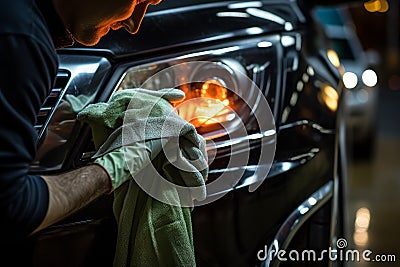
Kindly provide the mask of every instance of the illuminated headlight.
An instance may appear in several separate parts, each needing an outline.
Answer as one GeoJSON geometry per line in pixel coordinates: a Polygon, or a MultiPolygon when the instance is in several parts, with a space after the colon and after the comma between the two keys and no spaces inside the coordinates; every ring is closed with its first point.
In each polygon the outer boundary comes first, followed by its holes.
{"type": "Polygon", "coordinates": [[[247,77],[245,68],[237,61],[227,58],[211,61],[200,61],[182,62],[176,61],[166,62],[162,62],[134,67],[127,70],[117,86],[117,90],[122,90],[130,88],[143,88],[153,90],[157,90],[165,88],[177,88],[185,92],[185,100],[181,103],[176,103],[175,108],[180,116],[195,126],[198,132],[208,139],[217,137],[228,134],[244,123],[249,117],[252,111],[249,107],[254,105],[257,99],[258,88],[254,88],[252,81],[247,77]]]}
{"type": "Polygon", "coordinates": [[[365,85],[369,87],[374,87],[377,83],[378,78],[376,72],[370,69],[368,69],[364,71],[362,75],[362,80],[365,85]]]}
{"type": "Polygon", "coordinates": [[[329,60],[332,64],[334,66],[338,68],[339,68],[341,64],[339,58],[337,54],[334,50],[329,49],[327,52],[327,55],[329,60]]]}
{"type": "Polygon", "coordinates": [[[356,74],[352,72],[345,72],[343,76],[343,82],[346,88],[351,89],[355,88],[356,87],[358,83],[358,79],[356,74]]]}
{"type": "MultiPolygon", "coordinates": [[[[274,158],[276,143],[276,134],[274,117],[264,94],[257,85],[248,75],[254,78],[253,66],[262,67],[257,65],[242,65],[241,61],[226,56],[222,57],[214,52],[211,59],[201,56],[201,58],[191,58],[187,55],[174,59],[155,62],[129,68],[125,71],[116,86],[115,90],[122,90],[132,88],[142,88],[150,90],[158,90],[166,88],[176,88],[185,92],[185,100],[173,104],[178,114],[184,119],[194,125],[197,131],[206,141],[206,147],[210,169],[208,178],[207,193],[212,195],[218,192],[218,198],[224,196],[219,192],[228,192],[240,179],[244,179],[244,184],[249,184],[249,190],[254,191],[262,182],[266,178],[274,158]]],[[[264,64],[264,69],[268,66],[264,64]]]]}
{"type": "Polygon", "coordinates": [[[271,168],[275,153],[276,141],[275,119],[268,102],[274,103],[277,87],[277,59],[273,53],[274,46],[256,46],[260,42],[246,43],[246,47],[233,46],[177,55],[173,58],[161,60],[156,60],[138,65],[129,65],[135,63],[120,66],[116,73],[120,75],[114,87],[114,91],[135,88],[141,88],[155,91],[167,88],[174,88],[182,90],[185,94],[183,101],[173,103],[176,111],[182,118],[194,125],[197,131],[205,140],[209,167],[207,186],[207,194],[220,198],[241,180],[241,186],[249,184],[249,190],[253,191],[260,186],[271,168]],[[260,57],[260,52],[265,54],[269,57],[260,57]],[[257,84],[263,85],[260,89],[257,84]]]}

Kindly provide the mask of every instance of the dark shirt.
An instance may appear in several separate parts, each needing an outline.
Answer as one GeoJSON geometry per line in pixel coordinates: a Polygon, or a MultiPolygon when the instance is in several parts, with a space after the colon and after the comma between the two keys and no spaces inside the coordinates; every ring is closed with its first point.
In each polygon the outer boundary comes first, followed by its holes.
{"type": "Polygon", "coordinates": [[[50,0],[0,0],[0,236],[2,241],[10,242],[23,239],[41,223],[47,211],[49,199],[49,195],[47,185],[41,177],[36,175],[29,175],[30,164],[36,156],[37,146],[37,134],[33,126],[35,124],[36,116],[42,104],[52,87],[58,68],[58,59],[55,46],[64,46],[72,40],[54,9],[50,0]],[[56,43],[52,42],[54,36],[56,43]]]}

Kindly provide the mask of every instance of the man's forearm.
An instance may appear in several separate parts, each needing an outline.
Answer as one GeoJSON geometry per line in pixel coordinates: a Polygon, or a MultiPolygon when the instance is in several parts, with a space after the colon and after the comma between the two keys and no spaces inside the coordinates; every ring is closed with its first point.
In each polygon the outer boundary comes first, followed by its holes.
{"type": "Polygon", "coordinates": [[[42,176],[48,185],[49,193],[49,206],[45,218],[39,226],[34,232],[38,231],[64,218],[92,201],[103,194],[110,191],[111,187],[110,180],[107,172],[103,168],[96,164],[92,164],[63,174],[52,176],[42,176]]]}

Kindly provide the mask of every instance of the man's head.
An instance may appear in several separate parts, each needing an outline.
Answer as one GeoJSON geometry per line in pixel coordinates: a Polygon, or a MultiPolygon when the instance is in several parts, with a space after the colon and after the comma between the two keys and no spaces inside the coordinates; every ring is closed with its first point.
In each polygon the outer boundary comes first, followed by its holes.
{"type": "Polygon", "coordinates": [[[162,0],[54,0],[55,5],[58,12],[70,32],[76,41],[85,45],[94,45],[98,43],[101,38],[108,33],[110,29],[116,30],[121,28],[125,28],[129,32],[133,34],[137,32],[139,28],[145,13],[149,5],[157,5],[162,0]]]}

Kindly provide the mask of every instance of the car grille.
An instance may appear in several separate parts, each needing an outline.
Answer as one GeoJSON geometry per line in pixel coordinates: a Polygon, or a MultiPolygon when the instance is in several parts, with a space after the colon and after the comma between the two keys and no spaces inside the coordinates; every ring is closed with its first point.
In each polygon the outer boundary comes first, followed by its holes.
{"type": "Polygon", "coordinates": [[[45,100],[37,115],[36,125],[34,126],[38,134],[39,141],[42,137],[45,129],[54,111],[64,94],[66,89],[66,86],[70,77],[69,73],[60,71],[57,74],[55,82],[53,87],[50,93],[45,100]]]}

